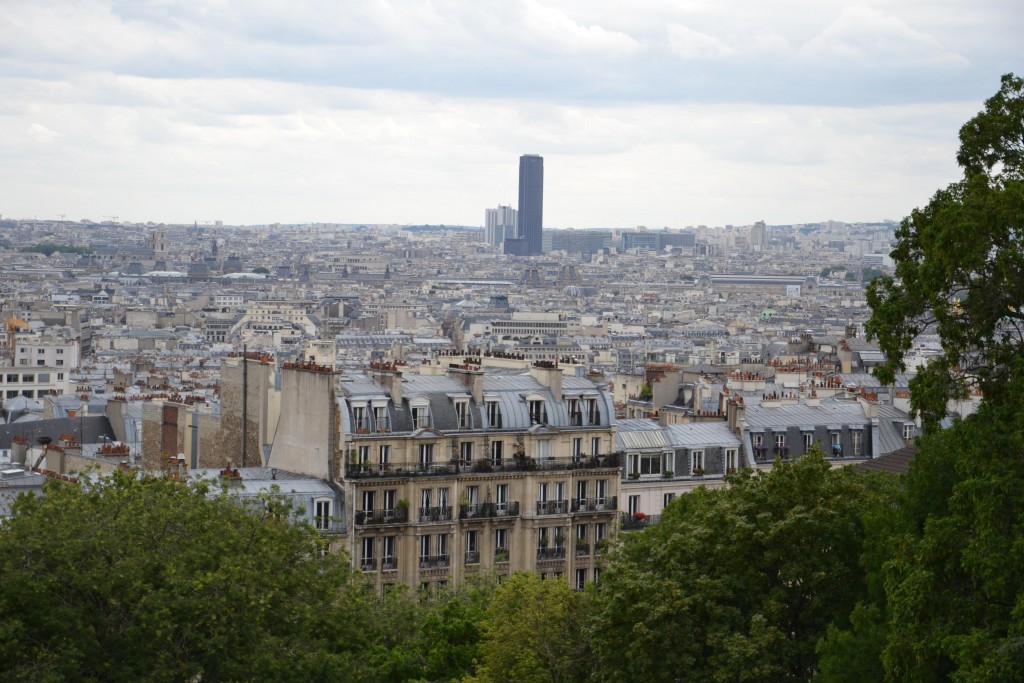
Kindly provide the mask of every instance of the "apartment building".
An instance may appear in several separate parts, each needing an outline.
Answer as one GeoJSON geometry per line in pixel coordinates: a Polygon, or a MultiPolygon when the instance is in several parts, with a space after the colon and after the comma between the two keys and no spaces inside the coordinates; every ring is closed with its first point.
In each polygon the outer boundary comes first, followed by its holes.
{"type": "Polygon", "coordinates": [[[582,377],[568,377],[552,363],[534,363],[528,374],[488,375],[472,363],[464,363],[424,375],[403,375],[401,365],[375,364],[367,375],[343,376],[339,396],[339,447],[344,463],[343,480],[352,509],[351,549],[355,563],[382,587],[398,582],[425,587],[444,586],[474,572],[528,570],[567,580],[578,589],[599,576],[602,550],[616,520],[621,458],[615,450],[614,409],[607,390],[582,377]]]}

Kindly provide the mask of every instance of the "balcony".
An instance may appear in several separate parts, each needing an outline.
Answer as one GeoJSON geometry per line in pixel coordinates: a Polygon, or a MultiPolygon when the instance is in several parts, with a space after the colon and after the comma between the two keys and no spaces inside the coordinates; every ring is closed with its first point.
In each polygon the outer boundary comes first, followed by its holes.
{"type": "Polygon", "coordinates": [[[589,556],[590,552],[590,544],[582,541],[583,540],[578,540],[575,547],[575,553],[577,557],[589,556]]]}
{"type": "Polygon", "coordinates": [[[615,511],[617,507],[617,497],[612,496],[610,497],[582,498],[572,499],[571,510],[574,513],[594,513],[615,511]]]}
{"type": "Polygon", "coordinates": [[[536,505],[536,515],[543,515],[566,514],[568,511],[569,505],[569,501],[563,500],[559,500],[555,501],[539,501],[536,505]]]}
{"type": "Polygon", "coordinates": [[[620,513],[620,528],[625,531],[640,530],[657,523],[660,519],[660,515],[647,515],[641,512],[631,514],[625,513],[620,513]]]}
{"type": "Polygon", "coordinates": [[[496,503],[468,504],[460,505],[459,515],[460,519],[479,519],[498,518],[515,517],[519,516],[520,510],[519,502],[509,502],[507,503],[496,503]]]}
{"type": "Polygon", "coordinates": [[[450,563],[450,556],[446,554],[442,555],[420,556],[419,561],[419,565],[420,569],[442,568],[448,567],[450,563]]]}
{"type": "Polygon", "coordinates": [[[408,522],[408,508],[395,508],[393,509],[363,510],[355,512],[355,525],[360,526],[404,523],[408,522]]]}
{"type": "Polygon", "coordinates": [[[377,567],[377,563],[376,558],[370,557],[368,558],[362,558],[360,561],[360,567],[362,571],[375,571],[377,567]]]}
{"type": "Polygon", "coordinates": [[[475,565],[480,563],[480,551],[465,551],[464,563],[467,565],[475,565]]]}
{"type": "Polygon", "coordinates": [[[451,522],[453,518],[452,513],[453,509],[452,506],[439,506],[437,507],[423,507],[419,508],[419,522],[423,523],[430,522],[451,522]]]}
{"type": "Polygon", "coordinates": [[[382,558],[381,567],[382,570],[397,570],[398,566],[397,557],[395,556],[391,556],[382,558]]]}
{"type": "Polygon", "coordinates": [[[552,548],[540,547],[537,550],[537,558],[538,562],[545,561],[560,560],[564,560],[566,555],[565,547],[556,547],[552,548]]]}
{"type": "Polygon", "coordinates": [[[457,474],[480,473],[608,469],[619,468],[622,461],[621,452],[602,455],[538,459],[524,455],[498,459],[478,459],[468,463],[458,460],[454,460],[444,463],[420,462],[402,463],[347,463],[345,476],[349,479],[361,479],[383,477],[449,476],[457,474]]]}

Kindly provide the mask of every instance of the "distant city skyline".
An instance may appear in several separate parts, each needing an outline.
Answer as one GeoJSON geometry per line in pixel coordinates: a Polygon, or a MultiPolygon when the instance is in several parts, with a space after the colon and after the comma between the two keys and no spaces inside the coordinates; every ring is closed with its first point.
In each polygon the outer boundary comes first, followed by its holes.
{"type": "Polygon", "coordinates": [[[954,161],[959,128],[998,87],[1000,74],[1019,68],[1024,13],[1010,0],[811,2],[588,3],[577,0],[515,0],[492,7],[456,0],[332,4],[309,0],[278,4],[178,2],[170,3],[50,0],[9,4],[0,16],[0,159],[0,215],[75,219],[246,224],[351,221],[481,225],[481,208],[515,204],[516,171],[509,162],[528,149],[545,157],[545,226],[590,227],[720,225],[762,217],[771,225],[818,220],[898,220],[959,175],[954,161]]]}

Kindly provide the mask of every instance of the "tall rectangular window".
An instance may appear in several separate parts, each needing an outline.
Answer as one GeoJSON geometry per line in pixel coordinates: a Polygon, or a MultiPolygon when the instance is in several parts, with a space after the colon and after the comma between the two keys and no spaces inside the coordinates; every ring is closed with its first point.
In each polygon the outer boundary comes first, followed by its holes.
{"type": "Polygon", "coordinates": [[[458,400],[455,403],[458,427],[462,429],[465,429],[469,427],[469,405],[468,401],[458,400]]]}
{"type": "Polygon", "coordinates": [[[803,440],[803,453],[805,454],[809,453],[813,445],[813,433],[809,432],[804,432],[802,436],[803,440]]]}
{"type": "Polygon", "coordinates": [[[434,444],[419,444],[418,451],[418,456],[420,468],[427,468],[433,465],[433,454],[434,444]]]}
{"type": "Polygon", "coordinates": [[[601,437],[591,437],[591,450],[590,455],[601,455],[601,437]]]}
{"type": "Polygon", "coordinates": [[[465,465],[471,464],[473,460],[473,455],[474,445],[472,441],[464,441],[460,443],[460,456],[461,462],[465,465]]]}
{"type": "Polygon", "coordinates": [[[862,439],[863,435],[861,430],[853,430],[851,433],[852,449],[854,458],[862,455],[862,439]]]}
{"type": "Polygon", "coordinates": [[[629,495],[628,498],[628,514],[634,514],[640,511],[640,495],[629,495]]]}
{"type": "Polygon", "coordinates": [[[330,529],[331,505],[331,500],[316,500],[314,510],[314,524],[316,529],[321,530],[326,530],[330,529]]]}
{"type": "Polygon", "coordinates": [[[572,438],[572,458],[577,459],[582,455],[583,451],[583,438],[572,438]]]}
{"type": "Polygon", "coordinates": [[[391,445],[381,445],[379,448],[379,464],[383,466],[390,465],[391,459],[391,445]]]}
{"type": "Polygon", "coordinates": [[[695,474],[699,474],[703,473],[704,467],[704,450],[695,450],[690,452],[691,458],[691,471],[695,474]]]}
{"type": "Polygon", "coordinates": [[[737,465],[737,449],[725,449],[725,464],[728,472],[736,469],[737,465]]]}
{"type": "Polygon", "coordinates": [[[502,418],[499,401],[494,400],[486,402],[486,407],[489,427],[493,429],[502,429],[502,418]]]}
{"type": "Polygon", "coordinates": [[[501,465],[503,456],[503,442],[499,440],[490,441],[490,456],[491,460],[494,465],[501,465]]]}
{"type": "Polygon", "coordinates": [[[368,512],[373,511],[375,502],[375,491],[363,491],[362,496],[362,510],[368,512]]]}

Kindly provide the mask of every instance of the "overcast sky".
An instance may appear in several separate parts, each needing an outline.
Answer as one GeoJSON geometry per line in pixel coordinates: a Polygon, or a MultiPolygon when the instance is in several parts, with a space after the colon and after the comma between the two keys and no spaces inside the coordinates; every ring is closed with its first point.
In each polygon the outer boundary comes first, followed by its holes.
{"type": "Polygon", "coordinates": [[[899,219],[956,176],[957,129],[998,89],[1001,73],[1024,72],[1024,11],[1019,0],[868,0],[856,3],[825,0],[432,0],[205,0],[0,0],[0,215],[22,217],[179,222],[345,222],[482,224],[485,207],[517,202],[518,156],[532,152],[545,157],[544,227],[671,226],[899,219]]]}

